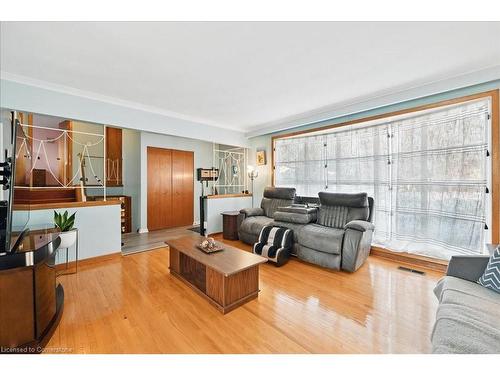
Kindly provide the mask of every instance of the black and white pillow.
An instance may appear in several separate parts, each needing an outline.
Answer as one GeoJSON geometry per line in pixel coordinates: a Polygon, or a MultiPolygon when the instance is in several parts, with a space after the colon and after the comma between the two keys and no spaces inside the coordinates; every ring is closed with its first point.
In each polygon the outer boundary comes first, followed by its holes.
{"type": "Polygon", "coordinates": [[[488,263],[483,275],[479,278],[478,283],[483,286],[487,288],[491,289],[499,293],[500,293],[500,247],[497,247],[491,256],[488,263]]]}

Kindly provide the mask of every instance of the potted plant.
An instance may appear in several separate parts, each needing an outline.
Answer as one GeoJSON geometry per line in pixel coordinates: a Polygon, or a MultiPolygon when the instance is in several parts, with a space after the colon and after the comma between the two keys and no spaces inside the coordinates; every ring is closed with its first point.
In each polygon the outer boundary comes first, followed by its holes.
{"type": "Polygon", "coordinates": [[[72,246],[76,241],[76,230],[73,229],[75,220],[76,212],[69,216],[67,209],[63,214],[58,213],[54,210],[54,222],[57,228],[58,228],[62,231],[59,236],[61,240],[59,247],[62,248],[68,248],[72,246]]]}

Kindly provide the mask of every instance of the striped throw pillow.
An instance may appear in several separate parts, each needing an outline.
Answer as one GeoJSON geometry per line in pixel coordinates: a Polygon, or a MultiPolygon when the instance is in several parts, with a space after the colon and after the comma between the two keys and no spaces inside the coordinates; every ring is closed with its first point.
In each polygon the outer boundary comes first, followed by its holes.
{"type": "Polygon", "coordinates": [[[483,275],[479,278],[478,283],[483,286],[487,288],[491,289],[499,293],[500,293],[500,247],[498,247],[493,253],[490,258],[486,268],[483,275]]]}

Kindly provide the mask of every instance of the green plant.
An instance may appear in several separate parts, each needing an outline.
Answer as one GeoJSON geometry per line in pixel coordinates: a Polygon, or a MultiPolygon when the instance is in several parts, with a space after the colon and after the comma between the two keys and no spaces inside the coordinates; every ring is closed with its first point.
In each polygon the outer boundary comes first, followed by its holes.
{"type": "Polygon", "coordinates": [[[72,230],[74,225],[76,212],[72,214],[72,215],[68,217],[68,212],[67,210],[62,214],[58,213],[54,210],[54,222],[57,228],[58,227],[62,232],[66,232],[72,230]]]}

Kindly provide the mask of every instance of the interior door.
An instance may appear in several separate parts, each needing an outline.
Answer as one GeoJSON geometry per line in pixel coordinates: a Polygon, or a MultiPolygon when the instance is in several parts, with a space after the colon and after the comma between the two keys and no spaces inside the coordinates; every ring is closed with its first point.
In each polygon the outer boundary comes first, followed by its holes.
{"type": "Polygon", "coordinates": [[[172,186],[173,196],[172,206],[174,214],[173,217],[173,226],[185,226],[193,224],[194,198],[194,157],[193,152],[186,151],[172,150],[172,186]]]}
{"type": "MultiPolygon", "coordinates": [[[[58,152],[59,162],[59,180],[66,185],[70,183],[75,184],[79,183],[77,178],[76,181],[70,181],[74,178],[73,167],[73,141],[66,136],[62,136],[59,140],[58,152]]],[[[73,130],[73,122],[68,120],[59,123],[59,129],[73,130]]],[[[69,135],[71,138],[72,134],[69,135]]]]}
{"type": "Polygon", "coordinates": [[[171,150],[159,148],[149,147],[147,149],[147,216],[148,230],[154,230],[172,227],[172,154],[171,150]]]}
{"type": "Polygon", "coordinates": [[[106,127],[106,186],[123,186],[122,175],[122,129],[110,127],[106,127]]]}
{"type": "Polygon", "coordinates": [[[148,201],[147,205],[148,209],[148,230],[155,230],[189,225],[193,225],[194,203],[194,152],[165,149],[152,147],[148,147],[147,152],[148,174],[148,201]]]}

